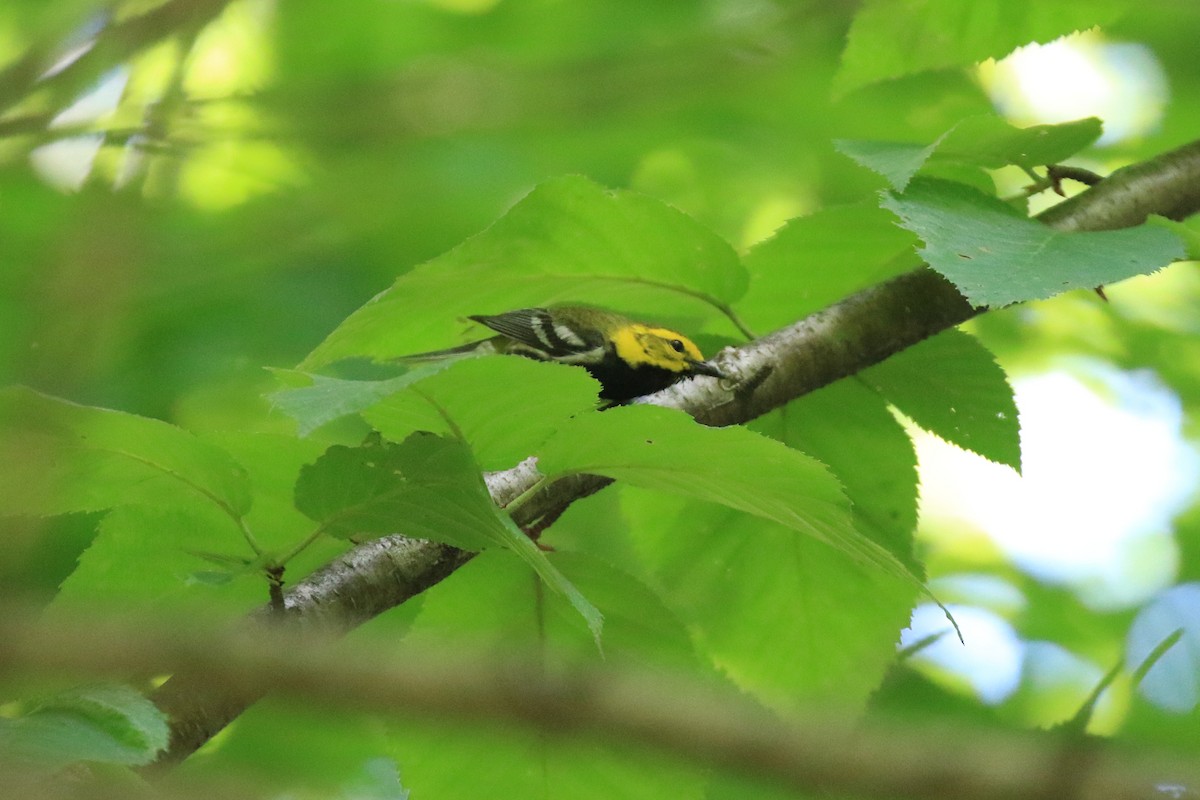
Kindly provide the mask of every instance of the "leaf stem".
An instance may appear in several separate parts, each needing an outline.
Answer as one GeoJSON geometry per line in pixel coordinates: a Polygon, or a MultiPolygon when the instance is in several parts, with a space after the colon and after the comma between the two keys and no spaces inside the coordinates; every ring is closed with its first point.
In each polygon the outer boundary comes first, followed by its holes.
{"type": "Polygon", "coordinates": [[[264,551],[242,516],[233,516],[240,530],[248,544],[254,552],[256,556],[262,556],[264,551]]]}
{"type": "Polygon", "coordinates": [[[281,566],[285,565],[291,560],[312,544],[326,532],[326,526],[323,524],[317,526],[310,534],[277,559],[276,563],[281,566]]]}
{"type": "MultiPolygon", "coordinates": [[[[1030,167],[1025,165],[1020,165],[1019,168],[1033,181],[1035,185],[1047,184],[1042,188],[1047,188],[1049,179],[1039,175],[1030,167]]],[[[1041,191],[1042,189],[1037,190],[1041,191]]]]}
{"type": "Polygon", "coordinates": [[[469,444],[463,432],[453,418],[443,406],[427,393],[414,386],[409,389],[429,404],[438,414],[446,424],[451,434],[461,442],[469,446],[469,444]]]}
{"type": "Polygon", "coordinates": [[[516,497],[503,506],[503,510],[511,517],[536,495],[541,489],[549,483],[549,479],[544,476],[541,477],[516,497]]]}
{"type": "Polygon", "coordinates": [[[730,321],[749,341],[757,338],[755,333],[749,328],[732,307],[726,304],[714,302],[715,307],[730,320],[730,321]]]}
{"type": "MultiPolygon", "coordinates": [[[[610,279],[623,282],[640,284],[654,287],[677,293],[697,299],[716,310],[723,315],[749,340],[757,338],[754,333],[737,314],[730,305],[704,292],[693,290],[683,286],[659,281],[637,278],[622,277],[610,279]]],[[[595,278],[602,279],[606,276],[593,276],[595,278]]]]}
{"type": "Polygon", "coordinates": [[[1116,679],[1120,673],[1123,665],[1119,660],[1093,689],[1089,695],[1072,718],[1061,725],[1061,729],[1081,736],[1085,734],[1102,694],[1116,679]]]}
{"type": "Polygon", "coordinates": [[[1181,628],[1177,628],[1157,645],[1136,668],[1131,675],[1132,682],[1135,686],[1141,683],[1147,673],[1162,657],[1167,651],[1180,641],[1185,631],[1181,628]]]}
{"type": "Polygon", "coordinates": [[[943,629],[927,635],[905,647],[898,651],[896,658],[898,663],[906,661],[921,651],[935,644],[943,638],[950,631],[943,629]]]}

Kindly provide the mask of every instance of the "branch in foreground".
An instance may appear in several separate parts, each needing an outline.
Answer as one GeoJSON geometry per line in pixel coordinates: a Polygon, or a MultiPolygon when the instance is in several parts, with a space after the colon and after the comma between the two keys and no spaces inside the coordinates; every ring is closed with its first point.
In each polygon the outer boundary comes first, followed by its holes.
{"type": "Polygon", "coordinates": [[[255,697],[269,691],[337,709],[521,724],[553,736],[596,736],[648,745],[703,766],[716,766],[806,792],[937,800],[949,796],[986,800],[1048,800],[1067,797],[1100,800],[1158,797],[1157,786],[1165,781],[1188,787],[1200,785],[1200,774],[1190,759],[1138,758],[1097,741],[1052,736],[1044,732],[999,732],[874,723],[850,727],[843,717],[815,714],[784,722],[736,692],[717,692],[674,675],[615,670],[546,673],[535,658],[500,661],[479,654],[411,651],[402,659],[364,647],[332,649],[328,639],[264,624],[230,634],[196,635],[188,625],[139,624],[99,618],[32,624],[20,612],[0,614],[0,670],[122,675],[185,668],[204,672],[212,682],[255,697]]]}
{"type": "MultiPolygon", "coordinates": [[[[285,606],[290,618],[306,631],[342,634],[435,585],[468,560],[472,554],[446,545],[394,535],[370,541],[357,547],[306,578],[285,595],[285,606]]],[[[153,701],[171,720],[169,749],[159,758],[157,766],[165,767],[185,759],[263,695],[262,687],[217,679],[206,665],[184,663],[152,696],[153,701]]],[[[266,605],[253,614],[254,621],[263,621],[275,613],[266,605]]]]}
{"type": "MultiPolygon", "coordinates": [[[[746,383],[760,382],[741,395],[710,381],[687,381],[656,394],[650,402],[686,410],[707,425],[741,424],[882,360],[979,313],[939,274],[925,267],[856,294],[793,325],[718,356],[720,366],[746,383]]],[[[365,544],[294,587],[286,601],[299,624],[344,631],[436,584],[470,556],[445,545],[393,536],[365,544]]],[[[1137,225],[1151,213],[1180,219],[1200,208],[1200,141],[1117,172],[1094,187],[1042,214],[1043,221],[1061,230],[1096,230],[1137,225]]],[[[186,758],[259,696],[234,695],[201,672],[175,675],[153,698],[172,718],[172,741],[162,763],[173,763],[186,758]]],[[[522,507],[516,521],[524,525],[560,513],[570,504],[599,490],[611,481],[594,476],[577,476],[548,485],[522,507]]],[[[494,500],[501,506],[535,484],[539,474],[528,460],[512,470],[488,476],[494,500]]]]}
{"type": "Polygon", "coordinates": [[[44,41],[32,46],[17,60],[0,71],[0,112],[23,102],[33,92],[52,89],[65,98],[72,98],[89,87],[105,72],[161,39],[183,31],[198,30],[221,13],[230,0],[169,0],[143,14],[111,22],[98,33],[88,49],[74,60],[51,74],[46,72],[54,66],[54,58],[62,58],[60,42],[52,40],[44,41]]]}

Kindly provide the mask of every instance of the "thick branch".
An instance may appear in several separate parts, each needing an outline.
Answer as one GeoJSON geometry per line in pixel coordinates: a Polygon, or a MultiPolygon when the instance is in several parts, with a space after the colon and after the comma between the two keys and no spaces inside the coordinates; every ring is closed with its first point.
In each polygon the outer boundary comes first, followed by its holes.
{"type": "Polygon", "coordinates": [[[718,426],[740,424],[782,406],[796,398],[855,373],[933,335],[967,320],[978,313],[944,277],[926,267],[864,290],[793,325],[722,355],[717,362],[743,382],[756,383],[754,390],[745,394],[712,385],[706,398],[690,386],[678,386],[653,396],[654,403],[684,408],[705,424],[718,426]]]}
{"type": "MultiPolygon", "coordinates": [[[[472,554],[447,545],[392,534],[358,546],[295,585],[284,597],[289,625],[297,630],[338,636],[430,588],[469,560],[472,554]]],[[[242,690],[236,682],[215,681],[205,668],[192,668],[176,673],[153,694],[154,702],[172,719],[170,747],[159,760],[160,767],[185,759],[262,695],[257,687],[242,690]]],[[[488,487],[497,504],[507,504],[540,478],[532,458],[512,469],[487,476],[488,487]]],[[[574,481],[557,484],[539,500],[565,506],[607,484],[607,480],[582,475],[574,481]]],[[[273,611],[266,605],[252,614],[252,624],[272,617],[273,611]]],[[[524,514],[518,523],[532,522],[534,517],[524,514]]]]}
{"type": "MultiPolygon", "coordinates": [[[[445,545],[393,535],[362,544],[311,575],[288,592],[284,601],[290,620],[305,630],[341,634],[430,588],[467,561],[472,554],[445,545]]],[[[205,664],[186,665],[152,695],[155,704],[171,718],[170,746],[157,763],[161,767],[176,763],[192,753],[262,696],[261,686],[217,680],[205,664]]],[[[272,615],[272,610],[265,605],[253,615],[260,621],[272,615]]]]}
{"type": "Polygon", "coordinates": [[[1157,215],[1179,221],[1200,211],[1200,140],[1145,162],[1130,165],[1115,172],[1087,191],[1056,205],[1040,215],[1040,219],[1055,228],[1063,231],[1108,230],[1134,226],[1143,223],[1149,215],[1157,215]]]}
{"type": "MultiPolygon", "coordinates": [[[[943,277],[926,267],[858,293],[791,326],[721,355],[720,364],[751,390],[740,392],[708,379],[681,383],[654,396],[652,402],[684,409],[708,425],[728,425],[746,422],[805,394],[865,368],[978,314],[943,277]]],[[[314,619],[322,628],[347,630],[437,583],[470,557],[445,545],[393,536],[363,545],[292,589],[286,603],[303,625],[314,619]]],[[[1094,187],[1047,212],[1041,219],[1062,230],[1094,230],[1138,224],[1150,213],[1180,219],[1200,208],[1200,143],[1194,143],[1146,162],[1119,171],[1094,187]]],[[[163,762],[183,760],[258,696],[214,694],[211,687],[223,685],[199,674],[173,676],[154,698],[173,717],[172,744],[163,762]]],[[[561,512],[574,501],[594,493],[610,481],[593,476],[578,476],[549,485],[522,507],[517,523],[526,525],[561,512]]],[[[537,471],[528,460],[513,470],[488,476],[494,497],[501,506],[537,482],[537,471]]]]}

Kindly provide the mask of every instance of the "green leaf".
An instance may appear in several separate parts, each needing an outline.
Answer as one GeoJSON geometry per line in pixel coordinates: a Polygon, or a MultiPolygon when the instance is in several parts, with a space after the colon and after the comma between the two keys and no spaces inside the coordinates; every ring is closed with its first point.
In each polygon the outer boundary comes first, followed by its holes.
{"type": "Polygon", "coordinates": [[[302,468],[295,486],[295,505],[304,515],[319,523],[327,534],[344,538],[369,534],[379,535],[402,532],[410,536],[444,542],[463,549],[479,550],[491,543],[486,529],[501,526],[470,451],[458,441],[418,431],[399,444],[383,442],[358,447],[332,446],[315,462],[302,468]]]}
{"type": "Polygon", "coordinates": [[[613,737],[558,736],[492,720],[458,721],[447,716],[441,720],[393,718],[387,722],[394,753],[413,798],[491,797],[500,798],[570,798],[574,800],[661,800],[707,800],[708,771],[701,764],[671,756],[655,748],[613,737]],[[466,769],[465,765],[486,765],[481,769],[466,769]]]}
{"type": "Polygon", "coordinates": [[[807,314],[825,307],[861,289],[916,268],[920,263],[913,251],[916,241],[912,234],[897,226],[893,217],[874,203],[858,205],[833,206],[790,221],[771,237],[754,246],[743,260],[752,277],[749,289],[739,308],[751,325],[760,330],[768,330],[792,323],[807,314]]]}
{"type": "Polygon", "coordinates": [[[404,788],[395,762],[388,758],[373,758],[363,765],[361,773],[345,784],[340,794],[336,796],[336,800],[410,800],[410,792],[404,788]]]}
{"type": "MultiPolygon", "coordinates": [[[[923,177],[966,185],[990,196],[997,196],[997,184],[991,173],[986,169],[961,162],[933,159],[922,171],[923,177]]],[[[1024,213],[1028,213],[1028,199],[1022,195],[1005,200],[1011,207],[1024,213]]]]}
{"type": "Polygon", "coordinates": [[[42,515],[101,510],[126,504],[173,506],[183,498],[202,498],[237,519],[250,509],[251,498],[246,472],[226,453],[183,430],[160,421],[116,411],[79,405],[20,387],[0,390],[0,456],[7,465],[19,464],[22,468],[0,470],[0,513],[42,515]]]}
{"type": "Polygon", "coordinates": [[[506,515],[497,512],[469,448],[459,440],[418,431],[399,444],[381,441],[360,447],[332,446],[316,462],[302,469],[295,488],[295,507],[332,535],[341,537],[399,532],[415,538],[425,538],[476,552],[490,545],[507,548],[525,560],[551,588],[567,597],[587,622],[597,641],[603,621],[599,612],[546,560],[545,555],[506,515]]]}
{"type": "Polygon", "coordinates": [[[860,373],[860,378],[921,427],[945,440],[998,463],[1005,464],[1020,472],[1021,464],[1019,419],[1012,389],[1003,370],[995,361],[991,353],[969,334],[951,329],[914,346],[860,373]]]}
{"type": "Polygon", "coordinates": [[[1159,227],[1147,225],[1112,231],[1066,233],[1021,216],[1001,201],[964,186],[942,181],[918,179],[902,194],[886,193],[882,205],[900,217],[902,226],[918,235],[926,243],[920,254],[936,270],[949,279],[976,306],[1001,306],[1026,300],[1046,298],[1071,289],[1090,288],[1158,270],[1185,253],[1177,236],[1159,227]]]}
{"type": "Polygon", "coordinates": [[[902,191],[913,177],[936,151],[944,137],[940,137],[931,144],[925,146],[903,143],[854,140],[835,140],[834,145],[837,150],[857,163],[885,177],[896,190],[902,191]]]}
{"type": "MultiPolygon", "coordinates": [[[[539,540],[556,551],[586,554],[640,577],[645,577],[643,566],[639,560],[633,545],[631,529],[620,500],[622,492],[618,491],[603,491],[571,504],[552,526],[545,530],[539,540]]],[[[672,496],[659,494],[659,496],[670,500],[672,496]]]]}
{"type": "Polygon", "coordinates": [[[897,191],[903,191],[915,174],[931,160],[962,163],[992,169],[1013,165],[1028,169],[1062,161],[1097,140],[1103,131],[1100,119],[1088,118],[1055,125],[1038,125],[1019,129],[996,115],[979,115],[963,120],[927,146],[888,142],[841,140],[834,143],[838,150],[858,163],[884,176],[897,191]]]}
{"type": "Polygon", "coordinates": [[[740,687],[774,709],[793,714],[826,702],[850,709],[861,708],[893,662],[899,633],[908,623],[918,590],[911,580],[862,569],[833,549],[773,522],[706,504],[677,499],[671,511],[658,495],[622,487],[622,496],[639,551],[651,570],[666,602],[693,629],[697,647],[740,687]]]}
{"type": "MultiPolygon", "coordinates": [[[[320,457],[329,443],[282,434],[229,432],[205,434],[204,439],[215,444],[238,460],[250,477],[254,493],[254,507],[246,517],[246,523],[254,533],[254,541],[268,553],[288,552],[311,527],[310,521],[296,509],[293,499],[296,477],[305,466],[320,457]]],[[[288,569],[314,569],[345,546],[329,540],[328,547],[313,546],[315,552],[298,564],[288,563],[288,569]]],[[[237,559],[258,560],[249,547],[235,554],[237,559]]],[[[220,552],[229,553],[229,540],[224,547],[216,547],[220,552]]]]}
{"type": "MultiPolygon", "coordinates": [[[[404,659],[407,646],[422,651],[450,647],[465,653],[536,654],[537,662],[553,673],[565,669],[607,669],[629,664],[643,670],[652,667],[716,680],[712,670],[700,662],[684,625],[645,584],[593,557],[572,553],[552,552],[548,557],[605,613],[604,654],[600,656],[567,604],[540,592],[525,569],[506,553],[490,551],[481,554],[424,594],[421,612],[403,641],[396,645],[396,659],[404,659]]],[[[457,722],[447,717],[431,721],[397,719],[390,723],[405,784],[415,796],[620,798],[703,797],[703,769],[636,747],[628,748],[617,742],[592,742],[528,732],[509,724],[475,721],[457,722]],[[486,758],[487,772],[462,770],[462,763],[486,758]]]]}
{"type": "Polygon", "coordinates": [[[98,526],[93,542],[80,556],[73,572],[66,579],[47,612],[51,618],[60,617],[69,621],[73,613],[107,608],[116,613],[128,608],[149,609],[153,611],[203,615],[204,619],[237,619],[249,607],[266,602],[268,589],[257,573],[244,571],[223,587],[195,580],[195,572],[212,569],[200,553],[214,551],[251,561],[255,558],[234,522],[213,507],[197,504],[173,508],[134,506],[119,507],[107,513],[98,526]]]}
{"type": "Polygon", "coordinates": [[[794,401],[781,411],[755,421],[751,427],[769,433],[775,438],[816,458],[830,469],[842,484],[851,502],[856,526],[884,546],[918,575],[923,571],[915,560],[913,542],[917,519],[917,459],[910,437],[890,411],[885,400],[858,381],[839,381],[794,401]]]}
{"type": "Polygon", "coordinates": [[[858,531],[853,524],[850,505],[838,482],[819,461],[744,428],[705,428],[678,411],[646,406],[618,408],[574,419],[539,451],[539,469],[552,476],[580,473],[605,475],[639,487],[656,489],[720,504],[767,519],[814,537],[857,559],[916,581],[916,577],[887,550],[858,531]]]}
{"type": "Polygon", "coordinates": [[[306,381],[307,385],[279,390],[268,395],[272,406],[298,421],[298,434],[303,437],[325,424],[340,417],[360,412],[381,400],[450,366],[456,359],[448,358],[442,361],[435,361],[414,366],[401,375],[386,380],[349,380],[289,370],[272,370],[278,375],[286,375],[289,379],[306,381]]]}
{"type": "MultiPolygon", "coordinates": [[[[187,765],[188,777],[201,783],[220,782],[223,776],[244,772],[271,786],[271,795],[277,798],[309,798],[375,800],[373,794],[339,794],[342,785],[362,776],[363,762],[386,751],[387,741],[378,715],[354,712],[345,708],[333,710],[308,703],[298,703],[292,698],[269,695],[253,704],[238,716],[237,723],[222,731],[221,748],[215,748],[209,757],[187,765]],[[279,735],[285,730],[291,732],[285,738],[279,735]]],[[[229,793],[235,796],[244,795],[245,791],[229,793]]]]}
{"type": "Polygon", "coordinates": [[[1184,244],[1186,249],[1186,258],[1193,261],[1200,260],[1200,216],[1193,215],[1182,221],[1171,220],[1158,216],[1148,217],[1147,224],[1163,228],[1177,235],[1184,244]]]}
{"type": "MultiPolygon", "coordinates": [[[[51,604],[50,613],[69,615],[73,610],[92,610],[99,604],[119,610],[133,607],[230,619],[267,600],[267,585],[256,565],[262,561],[248,543],[238,523],[213,504],[196,499],[166,507],[122,506],[107,513],[97,526],[96,534],[51,604]],[[221,568],[223,575],[212,574],[214,563],[221,568]]],[[[300,467],[318,457],[326,445],[288,435],[235,433],[206,434],[201,438],[231,455],[247,472],[253,493],[253,506],[243,519],[266,554],[286,552],[310,532],[313,524],[292,505],[292,490],[300,467]]],[[[299,558],[288,562],[288,580],[320,565],[345,548],[345,544],[327,538],[311,544],[299,558]]]]}
{"type": "Polygon", "coordinates": [[[510,356],[490,356],[459,361],[453,368],[422,382],[415,391],[397,393],[373,406],[362,415],[380,433],[396,442],[417,429],[461,435],[469,444],[483,470],[507,468],[524,459],[569,417],[596,408],[599,385],[583,368],[510,356]]]}
{"type": "Polygon", "coordinates": [[[80,760],[134,766],[148,763],[168,744],[169,732],[165,715],[146,698],[128,687],[117,685],[99,685],[67,691],[42,700],[28,713],[16,719],[0,719],[0,753],[57,767],[80,760]]]}
{"type": "Polygon", "coordinates": [[[1104,131],[1101,120],[1091,117],[1063,123],[1035,125],[1023,128],[1014,126],[999,116],[989,115],[977,115],[964,120],[946,133],[939,141],[934,158],[958,161],[992,169],[1013,165],[1029,169],[1063,161],[1096,141],[1104,131]]]}
{"type": "Polygon", "coordinates": [[[454,345],[464,335],[484,338],[477,326],[465,326],[461,320],[471,314],[497,313],[515,308],[566,302],[582,302],[611,307],[636,317],[669,322],[664,316],[693,317],[726,307],[745,292],[748,277],[729,245],[682,213],[648,197],[625,191],[607,190],[581,177],[569,176],[542,183],[488,229],[445,254],[402,275],[393,285],[350,316],[303,361],[302,369],[357,355],[383,359],[454,345]]]}
{"type": "Polygon", "coordinates": [[[1000,58],[1018,47],[1034,42],[1048,42],[1063,35],[1109,23],[1125,11],[1127,4],[1124,0],[1059,0],[1051,4],[1034,0],[976,0],[966,3],[956,0],[871,0],[858,11],[851,26],[841,64],[832,84],[834,93],[840,95],[870,84],[929,70],[968,66],[988,58],[1000,58]]]}
{"type": "Polygon", "coordinates": [[[537,651],[547,666],[633,662],[689,671],[702,668],[686,629],[655,592],[643,582],[598,557],[576,552],[550,552],[546,557],[604,613],[604,654],[599,654],[578,617],[562,599],[539,593],[527,570],[508,553],[494,549],[480,554],[425,594],[422,609],[405,638],[405,644],[419,649],[441,647],[449,643],[478,650],[537,651]]]}

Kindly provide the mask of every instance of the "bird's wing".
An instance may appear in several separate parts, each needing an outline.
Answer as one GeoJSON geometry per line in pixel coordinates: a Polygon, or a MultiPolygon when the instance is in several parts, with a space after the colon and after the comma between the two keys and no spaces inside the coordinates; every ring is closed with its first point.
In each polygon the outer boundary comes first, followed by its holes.
{"type": "Polygon", "coordinates": [[[542,308],[526,308],[495,315],[475,315],[468,318],[487,326],[512,340],[550,358],[564,358],[594,349],[597,343],[585,341],[578,333],[563,325],[556,324],[550,312],[542,308]]]}

